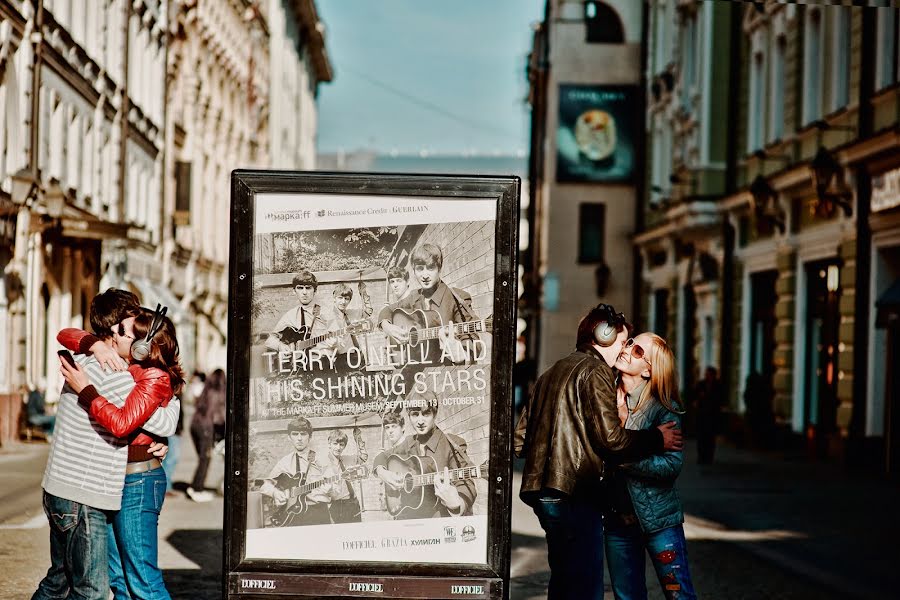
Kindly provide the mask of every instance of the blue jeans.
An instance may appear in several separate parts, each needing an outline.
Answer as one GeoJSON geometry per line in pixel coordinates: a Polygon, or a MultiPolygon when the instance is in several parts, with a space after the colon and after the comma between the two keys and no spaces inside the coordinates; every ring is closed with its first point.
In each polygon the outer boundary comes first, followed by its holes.
{"type": "Polygon", "coordinates": [[[126,475],[122,500],[122,508],[114,517],[109,529],[109,554],[108,559],[110,584],[116,600],[170,600],[158,564],[158,522],[166,491],[166,475],[162,467],[147,472],[126,475]]]}
{"type": "Polygon", "coordinates": [[[583,497],[576,494],[570,496],[554,490],[545,489],[541,491],[532,506],[546,535],[548,550],[548,560],[551,574],[548,592],[548,600],[602,600],[604,594],[603,579],[603,527],[602,514],[597,506],[598,498],[588,495],[583,497]]]}
{"type": "Polygon", "coordinates": [[[168,444],[169,448],[167,453],[162,462],[164,471],[165,471],[167,480],[166,489],[167,492],[172,491],[172,485],[174,481],[174,474],[181,452],[182,439],[180,435],[173,435],[168,437],[168,444]]]}
{"type": "Polygon", "coordinates": [[[615,598],[621,600],[646,599],[647,595],[645,576],[645,552],[649,554],[665,597],[670,600],[687,600],[696,599],[688,565],[688,557],[683,527],[679,525],[648,534],[643,533],[638,524],[628,525],[614,525],[608,522],[605,533],[605,541],[609,571],[615,598]]]}
{"type": "Polygon", "coordinates": [[[42,600],[70,598],[80,600],[107,600],[109,584],[106,562],[108,513],[77,502],[60,498],[44,492],[42,504],[49,521],[51,566],[33,595],[31,600],[42,600]]]}

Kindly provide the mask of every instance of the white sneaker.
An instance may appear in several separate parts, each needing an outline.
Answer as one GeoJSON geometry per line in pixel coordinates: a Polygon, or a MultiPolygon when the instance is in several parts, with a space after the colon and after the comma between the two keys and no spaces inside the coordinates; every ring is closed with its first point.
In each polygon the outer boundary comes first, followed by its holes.
{"type": "Polygon", "coordinates": [[[186,492],[189,498],[194,501],[200,503],[210,502],[214,499],[214,495],[211,492],[204,490],[197,491],[190,487],[188,487],[186,492]]]}

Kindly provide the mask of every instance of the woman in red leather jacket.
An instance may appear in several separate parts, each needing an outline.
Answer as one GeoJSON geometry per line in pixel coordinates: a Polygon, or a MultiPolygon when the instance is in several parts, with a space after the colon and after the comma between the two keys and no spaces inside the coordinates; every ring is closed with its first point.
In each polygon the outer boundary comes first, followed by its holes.
{"type": "Polygon", "coordinates": [[[149,357],[137,362],[131,356],[131,343],[147,336],[154,316],[153,312],[143,308],[139,316],[126,318],[114,329],[113,350],[83,330],[65,329],[58,336],[58,341],[72,351],[86,353],[93,351],[101,363],[113,362],[104,353],[114,353],[130,362],[127,368],[135,381],[135,386],[120,409],[98,393],[82,370],[63,364],[63,373],[70,386],[78,393],[80,405],[87,409],[97,422],[116,436],[129,439],[129,454],[121,509],[112,519],[109,547],[110,583],[116,600],[130,598],[136,600],[146,598],[170,600],[158,564],[158,519],[165,493],[166,477],[159,461],[149,453],[149,445],[156,440],[138,429],[160,405],[166,405],[173,396],[180,393],[184,384],[174,324],[164,316],[162,326],[151,340],[149,357]]]}

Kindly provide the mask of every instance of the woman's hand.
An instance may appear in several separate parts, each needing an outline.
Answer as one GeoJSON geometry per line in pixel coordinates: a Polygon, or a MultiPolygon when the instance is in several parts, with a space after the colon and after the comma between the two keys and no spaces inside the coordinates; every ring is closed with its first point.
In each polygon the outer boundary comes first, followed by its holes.
{"type": "Polygon", "coordinates": [[[111,347],[101,340],[93,344],[90,348],[91,353],[104,369],[115,371],[124,371],[128,369],[128,363],[111,347]]]}
{"type": "Polygon", "coordinates": [[[83,389],[91,385],[88,377],[78,364],[71,365],[61,357],[59,357],[61,367],[60,372],[68,385],[74,390],[76,394],[80,393],[83,389]]]}

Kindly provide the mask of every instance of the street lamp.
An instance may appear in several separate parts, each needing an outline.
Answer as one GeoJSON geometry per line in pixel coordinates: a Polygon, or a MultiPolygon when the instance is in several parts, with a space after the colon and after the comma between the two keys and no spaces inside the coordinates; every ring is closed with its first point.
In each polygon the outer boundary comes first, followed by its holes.
{"type": "Polygon", "coordinates": [[[46,205],[47,215],[53,218],[58,218],[62,216],[63,211],[66,201],[65,194],[57,180],[51,180],[44,194],[44,200],[46,205]]]}
{"type": "Polygon", "coordinates": [[[836,206],[841,207],[848,218],[852,213],[852,207],[850,201],[851,194],[846,191],[831,192],[832,183],[842,171],[842,167],[828,150],[820,146],[810,165],[817,195],[816,212],[827,217],[833,214],[836,206]]]}
{"type": "Polygon", "coordinates": [[[11,176],[11,198],[14,203],[20,205],[27,204],[28,201],[39,188],[38,182],[34,178],[31,171],[27,168],[22,168],[11,176]]]}
{"type": "Polygon", "coordinates": [[[839,287],[839,267],[836,265],[828,265],[826,273],[826,287],[828,291],[833,293],[837,291],[839,287]]]}
{"type": "Polygon", "coordinates": [[[754,179],[749,188],[753,201],[753,208],[757,223],[757,229],[760,222],[767,222],[777,228],[781,234],[785,232],[785,220],[783,212],[777,207],[777,193],[768,182],[761,174],[754,179]],[[772,209],[768,208],[771,203],[772,209]]]}

